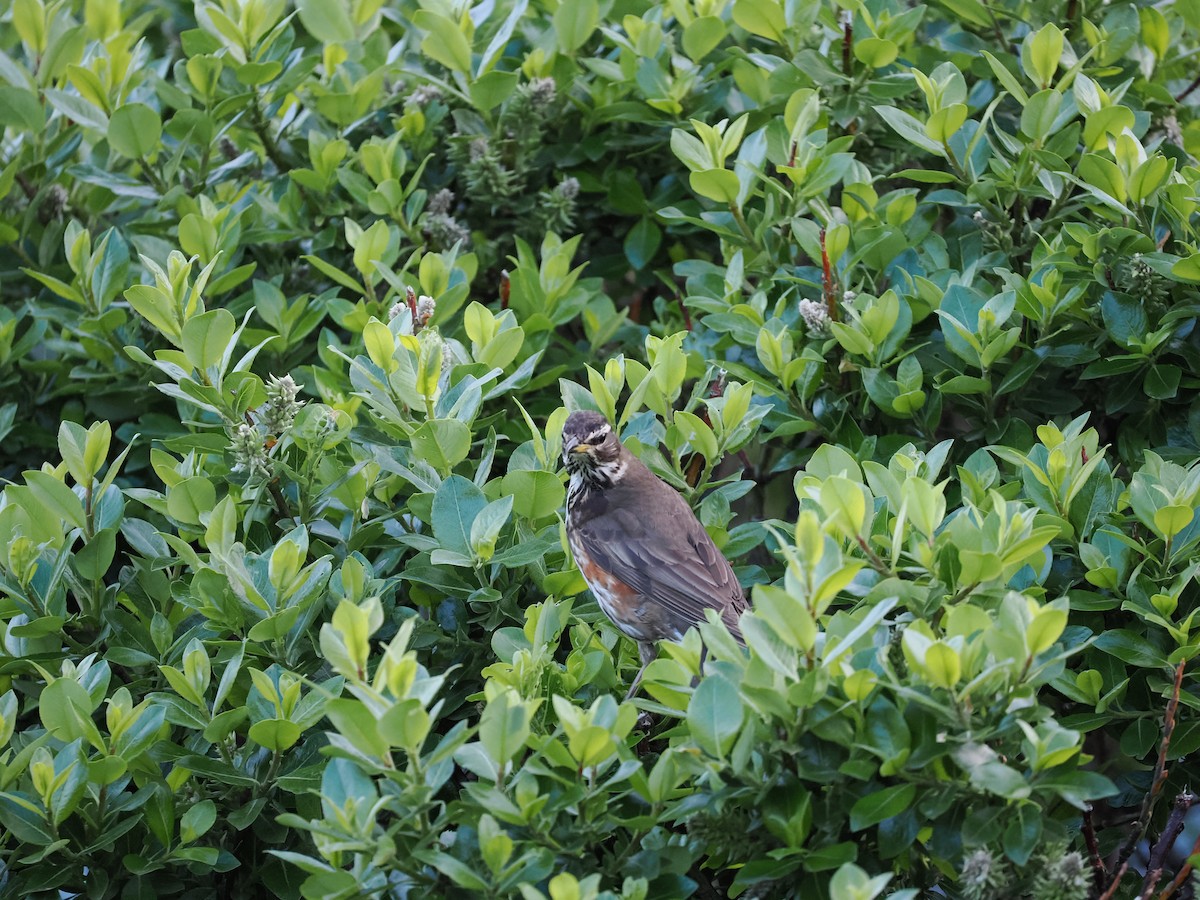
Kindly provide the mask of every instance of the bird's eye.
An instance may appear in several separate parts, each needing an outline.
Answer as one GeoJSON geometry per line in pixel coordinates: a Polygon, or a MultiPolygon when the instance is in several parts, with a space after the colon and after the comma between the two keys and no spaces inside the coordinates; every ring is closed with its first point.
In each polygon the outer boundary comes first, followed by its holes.
{"type": "Polygon", "coordinates": [[[601,428],[589,435],[587,439],[586,443],[591,444],[597,444],[603,441],[609,434],[611,430],[607,426],[601,428]]]}

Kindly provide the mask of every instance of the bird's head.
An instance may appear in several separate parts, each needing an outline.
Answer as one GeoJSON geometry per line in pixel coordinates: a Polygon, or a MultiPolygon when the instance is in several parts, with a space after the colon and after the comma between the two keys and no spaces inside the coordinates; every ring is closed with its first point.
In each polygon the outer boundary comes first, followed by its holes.
{"type": "Polygon", "coordinates": [[[587,475],[611,469],[619,463],[622,447],[617,434],[605,417],[595,411],[574,411],[566,420],[563,431],[562,452],[564,463],[569,472],[587,475]]]}

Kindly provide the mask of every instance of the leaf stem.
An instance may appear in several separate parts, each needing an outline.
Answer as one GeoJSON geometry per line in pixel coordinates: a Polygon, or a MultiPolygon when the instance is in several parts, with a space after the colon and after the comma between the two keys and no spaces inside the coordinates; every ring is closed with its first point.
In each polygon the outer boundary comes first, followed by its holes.
{"type": "Polygon", "coordinates": [[[730,211],[739,227],[740,230],[750,245],[756,252],[759,248],[753,232],[749,227],[739,206],[735,202],[730,202],[728,206],[730,211]]]}

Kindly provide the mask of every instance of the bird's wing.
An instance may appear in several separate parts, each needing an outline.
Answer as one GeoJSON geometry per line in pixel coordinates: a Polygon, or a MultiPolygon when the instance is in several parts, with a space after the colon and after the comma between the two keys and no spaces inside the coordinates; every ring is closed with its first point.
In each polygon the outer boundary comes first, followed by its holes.
{"type": "Polygon", "coordinates": [[[661,604],[682,631],[705,619],[705,609],[716,609],[735,637],[743,641],[737,619],[746,606],[744,595],[731,567],[680,495],[663,485],[664,491],[654,491],[637,506],[647,503],[658,504],[653,517],[657,524],[653,530],[648,529],[645,519],[627,508],[609,508],[602,514],[580,525],[578,532],[587,552],[598,565],[632,588],[661,604]]]}

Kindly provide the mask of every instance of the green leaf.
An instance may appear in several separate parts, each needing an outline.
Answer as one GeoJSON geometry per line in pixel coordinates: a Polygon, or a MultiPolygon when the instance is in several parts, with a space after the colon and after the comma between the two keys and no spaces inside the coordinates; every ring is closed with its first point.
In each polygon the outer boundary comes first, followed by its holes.
{"type": "Polygon", "coordinates": [[[471,430],[465,423],[456,419],[439,418],[430,420],[424,423],[411,435],[410,439],[413,451],[417,458],[431,465],[440,472],[448,472],[456,465],[467,457],[471,446],[471,430]]]}
{"type": "Polygon", "coordinates": [[[110,145],[121,155],[134,159],[142,159],[151,156],[159,147],[162,130],[162,122],[157,112],[142,103],[129,103],[117,108],[110,118],[107,134],[110,145]]]}
{"type": "Polygon", "coordinates": [[[470,535],[475,518],[489,504],[482,490],[471,481],[459,475],[453,475],[444,480],[434,496],[431,519],[434,534],[442,547],[469,557],[471,553],[470,535]]]}
{"type": "Polygon", "coordinates": [[[1025,865],[1036,849],[1043,829],[1041,812],[1027,805],[1016,808],[1004,831],[1003,844],[1006,856],[1018,865],[1025,865]]]}
{"type": "Polygon", "coordinates": [[[203,800],[192,805],[180,819],[180,839],[182,843],[192,843],[207,833],[216,821],[217,811],[215,803],[211,800],[203,800]]]}
{"type": "Polygon", "coordinates": [[[696,137],[683,129],[677,128],[672,130],[670,142],[672,152],[693,172],[705,170],[711,167],[713,160],[703,143],[696,137]]]}
{"type": "MultiPolygon", "coordinates": [[[[488,889],[488,882],[475,873],[469,866],[458,859],[439,850],[425,850],[418,854],[419,858],[431,865],[460,887],[477,895],[486,893],[488,889]]],[[[328,893],[323,889],[309,896],[350,896],[358,886],[358,882],[352,878],[347,885],[342,885],[341,890],[335,893],[328,893]]]]}
{"type": "Polygon", "coordinates": [[[396,703],[385,712],[378,722],[378,731],[381,737],[391,745],[414,750],[419,748],[427,736],[431,726],[431,718],[418,699],[409,698],[396,703]]]}
{"type": "Polygon", "coordinates": [[[1171,269],[1171,274],[1176,278],[1185,282],[1200,283],[1200,253],[1195,253],[1174,263],[1171,269]]]}
{"type": "Polygon", "coordinates": [[[478,558],[486,561],[492,558],[500,531],[508,520],[512,513],[514,497],[510,495],[490,503],[479,511],[471,525],[469,543],[473,554],[478,558]]]}
{"type": "MultiPolygon", "coordinates": [[[[1048,87],[1052,81],[1063,53],[1064,39],[1062,30],[1052,23],[1048,23],[1028,39],[1027,57],[1028,61],[1027,73],[1031,79],[1043,87],[1048,87]]],[[[1023,62],[1026,54],[1022,54],[1023,62]]]]}
{"type": "Polygon", "coordinates": [[[662,242],[662,231],[651,218],[646,217],[639,220],[627,233],[624,243],[624,252],[631,265],[638,270],[644,269],[653,259],[662,242]]]}
{"type": "Polygon", "coordinates": [[[928,136],[925,129],[925,125],[913,116],[894,107],[886,106],[875,106],[873,110],[894,130],[902,137],[910,143],[941,157],[945,155],[945,150],[940,144],[928,136]]]}
{"type": "Polygon", "coordinates": [[[742,702],[736,687],[722,675],[711,674],[701,679],[688,704],[687,719],[690,734],[698,746],[711,756],[724,758],[731,748],[744,721],[744,712],[742,702]]]}
{"type": "Polygon", "coordinates": [[[1178,505],[1168,505],[1157,509],[1154,513],[1154,523],[1159,533],[1164,539],[1173,537],[1191,524],[1195,516],[1195,511],[1189,507],[1178,505]]]}
{"type": "Polygon", "coordinates": [[[946,143],[962,126],[966,120],[968,113],[967,105],[955,102],[933,113],[925,124],[925,131],[928,137],[940,145],[946,143]]]}
{"type": "Polygon", "coordinates": [[[869,338],[856,328],[841,322],[831,322],[830,328],[836,340],[847,352],[862,356],[869,356],[875,347],[869,338]]]}
{"type": "Polygon", "coordinates": [[[885,788],[863,796],[854,803],[850,811],[850,826],[852,831],[859,831],[900,814],[911,806],[916,796],[916,786],[912,784],[901,784],[885,788]]]}
{"type": "Polygon", "coordinates": [[[22,272],[45,286],[58,296],[83,306],[85,302],[82,293],[72,285],[54,277],[28,268],[21,268],[22,272]]]}
{"type": "Polygon", "coordinates": [[[158,287],[147,285],[135,285],[125,290],[124,295],[134,309],[175,346],[179,346],[180,327],[177,321],[177,314],[172,299],[158,287]]]}
{"type": "Polygon", "coordinates": [[[597,0],[572,0],[559,4],[553,16],[553,23],[559,51],[567,55],[571,55],[585,44],[599,25],[599,5],[597,0]]]}
{"type": "Polygon", "coordinates": [[[355,37],[355,30],[350,15],[350,6],[340,0],[297,0],[296,7],[301,22],[312,37],[327,44],[349,42],[355,37]]]}
{"type": "Polygon", "coordinates": [[[735,0],[733,7],[733,19],[737,25],[753,34],[775,41],[781,41],[787,23],[782,6],[777,0],[735,0]]]}
{"type": "Polygon", "coordinates": [[[821,506],[829,519],[843,535],[852,539],[861,534],[865,523],[867,508],[867,499],[862,485],[842,476],[834,476],[829,478],[821,485],[819,494],[821,506]]]}
{"type": "Polygon", "coordinates": [[[216,504],[216,495],[214,485],[206,478],[194,476],[180,482],[169,489],[167,499],[167,511],[172,517],[185,524],[199,526],[201,522],[201,516],[211,511],[216,504]]]}
{"type": "Polygon", "coordinates": [[[1109,629],[1098,636],[1094,642],[1093,646],[1116,657],[1127,664],[1141,668],[1164,668],[1168,666],[1168,661],[1158,648],[1146,640],[1144,636],[1129,629],[1109,629]]]}
{"type": "Polygon", "coordinates": [[[692,189],[702,196],[721,203],[732,204],[736,202],[740,188],[740,183],[736,174],[728,169],[709,168],[704,170],[690,173],[689,181],[692,189]]]}
{"type": "Polygon", "coordinates": [[[719,461],[719,449],[717,439],[711,427],[695,414],[679,411],[674,414],[674,427],[682,438],[687,441],[693,450],[700,453],[705,459],[714,464],[719,461]]]}
{"type": "Polygon", "coordinates": [[[364,346],[371,361],[388,375],[399,369],[400,363],[395,357],[397,345],[395,338],[388,326],[376,319],[372,318],[364,326],[362,335],[364,346]]]}
{"type": "Polygon", "coordinates": [[[481,112],[489,111],[498,106],[510,97],[517,86],[519,79],[518,73],[510,72],[490,71],[471,83],[469,87],[469,93],[475,108],[481,112]]]}
{"type": "Polygon", "coordinates": [[[1159,400],[1174,399],[1178,393],[1182,375],[1182,371],[1179,366],[1168,364],[1157,364],[1150,367],[1143,384],[1143,388],[1147,396],[1159,400]]]}
{"type": "Polygon", "coordinates": [[[1021,131],[1036,142],[1041,143],[1050,135],[1060,110],[1063,96],[1060,92],[1052,90],[1043,90],[1031,97],[1021,112],[1021,131]]]}
{"type": "Polygon", "coordinates": [[[42,690],[39,702],[40,719],[44,727],[58,739],[68,743],[83,738],[99,750],[104,748],[104,742],[91,718],[95,705],[87,690],[78,681],[64,677],[56,680],[42,690]]]}
{"type": "Polygon", "coordinates": [[[248,735],[251,740],[274,752],[282,752],[293,746],[300,738],[302,731],[300,727],[287,719],[273,718],[257,722],[250,727],[248,735]]]}
{"type": "Polygon", "coordinates": [[[501,485],[503,493],[512,495],[514,502],[513,509],[519,516],[535,520],[550,516],[560,509],[565,499],[565,488],[556,474],[540,470],[520,470],[506,474],[501,485]]]}
{"type": "Polygon", "coordinates": [[[715,49],[727,34],[727,27],[724,20],[717,16],[710,16],[695,17],[683,30],[682,44],[685,53],[694,62],[699,62],[715,49]]]}
{"type": "Polygon", "coordinates": [[[1046,606],[1038,611],[1028,626],[1026,633],[1026,642],[1031,656],[1035,656],[1051,648],[1062,634],[1067,624],[1067,613],[1066,609],[1050,606],[1046,606]]]}
{"type": "Polygon", "coordinates": [[[1148,316],[1143,305],[1129,295],[1108,291],[1102,296],[1100,306],[1104,324],[1114,341],[1125,346],[1144,336],[1149,328],[1148,316]]]}
{"type": "Polygon", "coordinates": [[[44,110],[37,97],[30,91],[13,85],[2,85],[0,89],[0,127],[9,126],[20,131],[27,131],[35,134],[40,133],[44,126],[45,120],[44,110]]]}
{"type": "Polygon", "coordinates": [[[184,325],[182,331],[182,343],[184,353],[190,363],[200,372],[205,372],[210,368],[218,365],[228,349],[237,327],[233,315],[225,309],[219,308],[190,318],[184,325]]]}
{"type": "Polygon", "coordinates": [[[1038,778],[1038,786],[1043,789],[1053,790],[1067,802],[1081,810],[1089,808],[1094,801],[1118,794],[1118,788],[1106,777],[1100,773],[1082,770],[1053,772],[1038,778]]]}
{"type": "Polygon", "coordinates": [[[60,425],[58,437],[58,448],[68,471],[77,484],[91,486],[107,456],[111,434],[111,429],[107,422],[99,423],[94,427],[95,435],[75,422],[63,421],[60,425]]]}
{"type": "Polygon", "coordinates": [[[1015,769],[995,760],[989,760],[970,768],[970,780],[973,785],[990,793],[1012,800],[1024,799],[1030,795],[1032,790],[1024,775],[1015,769]]]}
{"type": "Polygon", "coordinates": [[[413,17],[413,23],[420,29],[429,32],[420,45],[423,53],[452,71],[467,73],[471,70],[471,47],[461,26],[450,18],[429,10],[418,10],[413,17]]]}
{"type": "Polygon", "coordinates": [[[961,677],[961,661],[958,653],[946,643],[939,641],[933,643],[928,649],[925,655],[924,664],[932,683],[942,688],[953,689],[961,677]]]}
{"type": "Polygon", "coordinates": [[[478,72],[479,75],[489,72],[501,57],[510,41],[519,23],[523,19],[528,8],[528,0],[516,0],[507,4],[508,14],[502,25],[495,32],[481,56],[478,72]]]}
{"type": "Polygon", "coordinates": [[[1095,154],[1085,154],[1078,164],[1078,176],[1088,185],[1098,190],[1119,204],[1124,203],[1126,196],[1126,184],[1124,176],[1115,162],[1095,154]]]}
{"type": "Polygon", "coordinates": [[[376,758],[385,758],[390,750],[387,742],[380,736],[376,719],[361,701],[345,698],[338,698],[328,702],[325,707],[325,713],[339,733],[356,748],[364,753],[376,758]]]}
{"type": "Polygon", "coordinates": [[[1161,187],[1166,183],[1174,170],[1175,161],[1158,154],[1150,157],[1137,168],[1130,177],[1128,183],[1129,199],[1135,203],[1145,203],[1161,187]]]}
{"type": "Polygon", "coordinates": [[[991,53],[986,50],[981,50],[982,54],[1005,90],[1011,94],[1023,107],[1028,101],[1028,95],[1014,74],[991,53]]]}
{"type": "Polygon", "coordinates": [[[899,54],[899,48],[893,41],[871,36],[856,42],[853,49],[854,55],[860,62],[872,68],[881,68],[889,65],[894,62],[899,54]]]}
{"type": "Polygon", "coordinates": [[[366,294],[366,289],[361,283],[339,268],[314,255],[306,255],[301,258],[310,264],[335,282],[354,291],[359,294],[366,294]]]}
{"type": "Polygon", "coordinates": [[[504,690],[489,701],[480,718],[479,731],[480,742],[492,760],[502,772],[516,754],[522,749],[531,732],[530,725],[533,712],[537,704],[524,701],[513,690],[504,690]]]}
{"type": "Polygon", "coordinates": [[[23,475],[31,493],[46,510],[73,527],[82,529],[86,527],[86,518],[82,501],[68,486],[48,472],[30,470],[23,475]]]}

